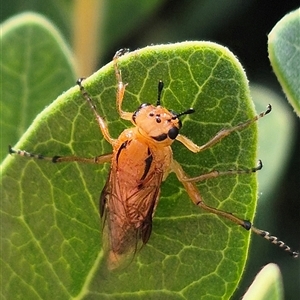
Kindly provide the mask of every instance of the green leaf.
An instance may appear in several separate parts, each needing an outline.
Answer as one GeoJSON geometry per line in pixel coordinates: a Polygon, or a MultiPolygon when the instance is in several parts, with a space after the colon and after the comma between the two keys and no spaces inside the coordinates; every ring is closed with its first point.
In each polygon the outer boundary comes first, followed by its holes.
{"type": "Polygon", "coordinates": [[[55,27],[44,18],[36,14],[30,13],[25,13],[7,20],[1,27],[1,45],[2,49],[1,68],[0,70],[2,75],[0,84],[1,92],[1,135],[2,145],[0,155],[1,161],[7,154],[7,150],[6,145],[16,143],[40,111],[54,99],[71,85],[75,82],[71,54],[68,48],[55,27]]]}
{"type": "Polygon", "coordinates": [[[299,117],[300,114],[300,71],[299,67],[300,55],[300,9],[297,9],[284,17],[277,23],[268,36],[268,45],[269,57],[274,71],[290,103],[299,117]]]}
{"type": "Polygon", "coordinates": [[[283,294],[283,287],[281,275],[280,271],[277,265],[273,264],[268,264],[259,272],[246,294],[244,295],[243,300],[270,300],[268,299],[276,300],[280,300],[284,299],[283,294]]]}
{"type": "MultiPolygon", "coordinates": [[[[237,286],[245,264],[249,243],[249,233],[228,221],[202,211],[191,203],[185,191],[172,173],[162,185],[161,197],[153,222],[153,232],[148,244],[140,251],[131,265],[118,273],[109,273],[103,268],[98,200],[107,176],[108,166],[79,164],[73,163],[58,164],[12,156],[4,161],[2,168],[2,187],[1,216],[3,224],[1,238],[3,266],[3,293],[13,298],[42,299],[91,298],[112,299],[160,298],[169,299],[228,299],[237,286]]],[[[253,104],[250,99],[248,84],[242,68],[236,58],[224,47],[208,42],[187,42],[175,44],[147,47],[124,56],[118,60],[124,82],[128,83],[124,100],[124,110],[133,111],[143,102],[155,103],[157,96],[157,83],[161,78],[165,84],[162,100],[163,105],[179,112],[192,106],[197,112],[183,118],[182,133],[200,145],[205,143],[221,129],[235,125],[254,116],[253,104]]],[[[15,147],[49,156],[58,155],[73,155],[90,157],[110,152],[112,148],[103,138],[88,105],[84,100],[77,86],[66,92],[40,114],[15,147]]],[[[193,154],[177,141],[173,144],[174,157],[191,176],[203,174],[213,169],[221,170],[250,168],[256,165],[257,125],[253,125],[247,129],[232,134],[211,149],[198,154],[193,154]]],[[[223,176],[198,185],[204,200],[207,204],[233,213],[242,218],[252,219],[255,210],[257,188],[256,175],[223,176]]],[[[131,125],[118,116],[115,105],[116,81],[111,62],[83,82],[107,123],[112,136],[117,137],[124,128],[131,125]]]]}

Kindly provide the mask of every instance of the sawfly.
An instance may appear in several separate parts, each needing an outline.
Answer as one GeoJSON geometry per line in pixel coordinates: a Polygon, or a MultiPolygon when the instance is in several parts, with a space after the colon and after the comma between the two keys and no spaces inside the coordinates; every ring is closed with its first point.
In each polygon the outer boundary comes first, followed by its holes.
{"type": "Polygon", "coordinates": [[[171,172],[175,173],[177,178],[184,187],[192,202],[204,210],[228,219],[234,223],[263,237],[287,251],[294,257],[298,257],[298,252],[294,252],[286,244],[270,234],[266,231],[255,228],[250,221],[241,219],[230,213],[216,209],[205,204],[196,185],[197,182],[221,176],[255,172],[261,169],[262,165],[261,160],[256,167],[246,170],[213,171],[196,177],[189,177],[185,172],[182,167],[173,157],[171,146],[175,140],[183,144],[186,148],[195,153],[203,151],[211,147],[233,132],[242,130],[266,115],[272,110],[270,104],[265,111],[246,121],[230,128],[223,129],[202,146],[197,145],[185,136],[180,134],[181,122],[180,118],[186,115],[194,113],[194,108],[189,108],[183,112],[177,113],[162,106],[161,97],[164,85],[162,80],[158,81],[158,94],[156,104],[142,103],[135,112],[122,111],[122,106],[126,85],[122,80],[121,72],[118,66],[118,59],[128,51],[127,49],[120,49],[113,58],[113,62],[117,83],[116,106],[121,119],[131,121],[133,127],[124,130],[117,139],[112,138],[109,132],[108,127],[103,117],[99,115],[91,98],[83,85],[83,79],[79,79],[77,83],[83,96],[93,112],[104,138],[111,144],[113,149],[112,153],[98,156],[94,158],[84,158],[73,156],[61,156],[47,157],[9,148],[11,154],[15,153],[20,155],[49,160],[54,163],[71,162],[93,163],[97,164],[110,163],[110,171],[105,185],[100,196],[100,213],[103,224],[103,240],[104,248],[107,258],[107,269],[116,269],[132,259],[139,249],[149,241],[152,229],[152,220],[159,200],[161,184],[171,172]]]}

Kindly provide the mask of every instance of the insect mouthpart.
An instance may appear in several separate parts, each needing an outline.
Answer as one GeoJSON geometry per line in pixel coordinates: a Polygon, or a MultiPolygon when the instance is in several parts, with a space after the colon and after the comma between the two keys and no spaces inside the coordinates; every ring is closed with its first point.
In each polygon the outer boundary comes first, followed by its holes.
{"type": "Polygon", "coordinates": [[[163,133],[163,134],[156,136],[152,136],[153,139],[157,141],[163,141],[169,136],[167,134],[163,133]]]}

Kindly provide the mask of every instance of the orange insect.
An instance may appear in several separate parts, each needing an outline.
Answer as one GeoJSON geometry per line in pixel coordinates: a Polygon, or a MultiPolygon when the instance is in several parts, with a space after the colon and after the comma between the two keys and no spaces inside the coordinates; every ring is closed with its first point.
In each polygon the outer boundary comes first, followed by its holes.
{"type": "Polygon", "coordinates": [[[191,151],[196,153],[211,147],[234,131],[242,130],[267,114],[271,111],[271,106],[264,112],[245,122],[228,129],[223,129],[204,145],[198,146],[189,139],[179,133],[181,126],[180,117],[195,111],[191,108],[181,113],[176,113],[163,107],[160,102],[163,88],[163,81],[158,82],[158,97],[156,106],[147,103],[141,104],[134,113],[122,111],[122,104],[126,86],[123,82],[117,61],[127,50],[123,49],[116,53],[113,59],[116,78],[118,83],[116,103],[119,114],[122,119],[131,121],[135,127],[124,130],[116,140],[111,137],[104,119],[98,113],[94,104],[82,84],[82,79],[77,82],[84,97],[89,104],[95,116],[103,136],[113,146],[113,153],[92,158],[84,158],[71,156],[67,157],[54,156],[53,158],[47,157],[9,148],[9,152],[21,155],[50,160],[55,163],[72,161],[98,164],[111,163],[110,172],[100,197],[100,214],[103,221],[103,241],[109,269],[115,269],[125,265],[143,245],[147,243],[150,237],[152,229],[152,219],[159,199],[161,182],[166,179],[170,172],[174,172],[179,180],[183,185],[194,204],[205,210],[226,218],[248,230],[252,231],[284,249],[294,257],[298,257],[298,252],[294,252],[283,242],[272,236],[266,231],[255,228],[250,221],[240,219],[229,213],[216,209],[205,204],[195,183],[201,181],[225,175],[257,172],[263,167],[260,160],[257,167],[247,170],[214,171],[197,177],[190,178],[184,171],[180,164],[173,159],[171,145],[176,140],[180,142],[191,151]]]}

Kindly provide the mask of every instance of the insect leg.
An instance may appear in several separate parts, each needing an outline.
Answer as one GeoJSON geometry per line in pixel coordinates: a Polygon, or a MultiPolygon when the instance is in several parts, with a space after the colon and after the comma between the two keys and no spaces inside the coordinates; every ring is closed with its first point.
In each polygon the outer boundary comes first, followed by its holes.
{"type": "Polygon", "coordinates": [[[253,173],[258,171],[262,169],[263,165],[261,160],[259,160],[257,166],[249,169],[242,169],[232,170],[222,171],[214,170],[208,173],[200,175],[195,177],[190,177],[184,178],[181,180],[188,182],[198,182],[203,181],[209,179],[215,178],[221,176],[228,175],[247,174],[253,173]]]}
{"type": "MultiPolygon", "coordinates": [[[[239,218],[228,212],[223,211],[209,206],[204,203],[198,189],[194,183],[187,180],[188,177],[184,171],[181,166],[177,161],[173,160],[171,168],[175,173],[179,181],[182,183],[186,190],[193,203],[206,211],[213,213],[217,215],[225,218],[231,221],[236,224],[241,226],[247,230],[251,230],[255,233],[265,238],[269,241],[280,247],[284,250],[288,252],[294,258],[298,257],[299,252],[295,251],[292,251],[290,247],[276,237],[271,235],[266,231],[258,229],[252,225],[252,223],[248,220],[244,220],[239,218]]],[[[209,175],[206,179],[214,177],[209,175]]]]}
{"type": "Polygon", "coordinates": [[[102,155],[92,158],[85,158],[73,156],[57,156],[49,157],[38,154],[34,154],[23,150],[14,150],[10,145],[9,148],[9,153],[12,154],[16,154],[22,156],[38,159],[41,159],[53,162],[53,163],[70,162],[90,163],[95,164],[100,164],[108,162],[110,162],[112,158],[112,154],[106,154],[102,155]]]}
{"type": "Polygon", "coordinates": [[[132,120],[132,117],[133,113],[123,111],[121,107],[122,107],[122,104],[126,86],[128,84],[124,84],[122,81],[121,71],[118,67],[118,65],[117,61],[119,57],[123,55],[130,50],[126,49],[122,49],[118,51],[117,51],[113,58],[113,62],[118,86],[116,98],[116,104],[119,114],[122,119],[128,120],[132,120]]]}
{"type": "Polygon", "coordinates": [[[267,107],[266,111],[262,112],[254,117],[254,118],[248,120],[248,121],[239,124],[230,128],[225,128],[220,131],[210,140],[205,144],[201,146],[199,146],[192,142],[191,140],[184,136],[179,134],[175,139],[179,141],[183,144],[191,151],[195,153],[200,152],[207,149],[211,147],[233,132],[235,131],[239,131],[244,129],[259,119],[271,112],[272,108],[270,104],[267,107]]]}
{"type": "Polygon", "coordinates": [[[105,139],[111,144],[112,144],[116,141],[110,136],[106,122],[104,120],[99,114],[96,109],[96,107],[93,102],[88,93],[85,89],[82,84],[83,78],[81,78],[77,80],[78,87],[79,86],[83,96],[86,100],[91,108],[95,116],[101,131],[105,139]]]}

